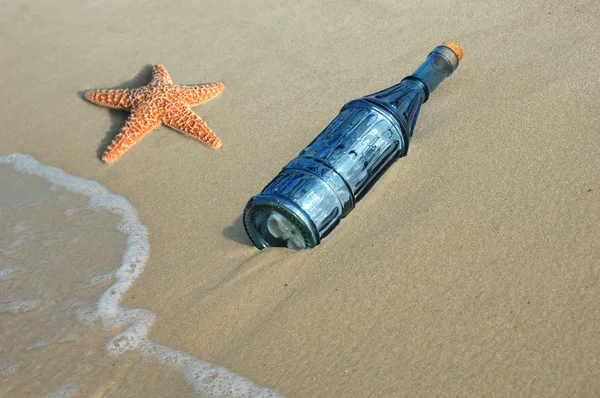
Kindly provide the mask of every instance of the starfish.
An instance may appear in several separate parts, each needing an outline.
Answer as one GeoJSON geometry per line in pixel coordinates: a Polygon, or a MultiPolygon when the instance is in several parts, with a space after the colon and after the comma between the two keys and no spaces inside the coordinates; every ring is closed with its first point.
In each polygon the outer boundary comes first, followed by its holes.
{"type": "Polygon", "coordinates": [[[196,106],[213,98],[222,92],[224,86],[221,82],[197,86],[185,86],[173,84],[170,76],[163,65],[153,65],[152,80],[148,85],[135,89],[96,90],[85,93],[85,98],[93,103],[113,109],[130,110],[131,113],[126,123],[103,154],[102,160],[107,163],[113,162],[132,146],[140,140],[144,135],[163,124],[179,131],[199,141],[210,148],[221,148],[221,142],[205,122],[192,111],[191,107],[196,106]]]}

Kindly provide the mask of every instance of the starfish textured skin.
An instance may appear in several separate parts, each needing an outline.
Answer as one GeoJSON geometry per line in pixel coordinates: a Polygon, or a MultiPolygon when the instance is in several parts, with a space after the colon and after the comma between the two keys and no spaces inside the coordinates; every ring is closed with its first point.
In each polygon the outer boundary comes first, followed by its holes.
{"type": "Polygon", "coordinates": [[[221,82],[197,86],[185,86],[173,84],[170,76],[163,65],[153,65],[152,80],[148,85],[135,89],[98,90],[86,92],[85,97],[88,101],[108,108],[132,111],[126,123],[103,154],[102,160],[107,163],[113,162],[132,146],[140,140],[144,135],[163,124],[181,132],[199,141],[210,148],[221,148],[221,142],[206,123],[190,109],[211,99],[223,92],[224,86],[221,82]]]}

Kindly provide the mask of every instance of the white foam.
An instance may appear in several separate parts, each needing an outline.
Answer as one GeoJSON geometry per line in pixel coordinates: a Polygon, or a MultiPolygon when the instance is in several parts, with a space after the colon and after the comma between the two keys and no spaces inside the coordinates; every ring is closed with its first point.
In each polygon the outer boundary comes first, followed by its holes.
{"type": "Polygon", "coordinates": [[[37,308],[41,303],[41,299],[36,299],[34,300],[26,300],[18,301],[0,305],[0,313],[10,312],[14,314],[31,311],[37,308]]]}
{"type": "MultiPolygon", "coordinates": [[[[113,194],[97,182],[69,175],[60,169],[42,164],[30,156],[17,153],[0,157],[0,164],[11,164],[15,170],[23,174],[37,176],[51,183],[51,189],[63,188],[71,192],[89,197],[88,207],[95,211],[108,211],[121,217],[121,222],[116,229],[127,235],[127,246],[120,265],[114,272],[109,274],[116,281],[100,296],[94,311],[80,310],[76,313],[83,322],[90,323],[99,318],[107,329],[129,325],[125,331],[112,338],[106,345],[108,355],[118,355],[129,350],[140,349],[145,358],[155,358],[170,368],[181,373],[186,381],[198,392],[213,395],[269,397],[279,396],[275,391],[256,385],[249,380],[226,369],[204,362],[173,349],[152,342],[147,338],[149,330],[155,319],[155,314],[148,310],[132,308],[122,308],[119,303],[124,294],[143,270],[149,255],[148,230],[139,220],[135,208],[122,196],[113,194]]],[[[45,397],[67,397],[73,395],[80,386],[76,384],[68,384],[45,397]]],[[[91,283],[98,283],[109,279],[97,276],[91,283]]],[[[27,228],[23,225],[14,230],[20,232],[27,228]]],[[[73,215],[69,211],[66,216],[73,215]]]]}
{"type": "Polygon", "coordinates": [[[14,274],[21,270],[17,269],[10,266],[7,266],[0,269],[0,281],[3,281],[15,278],[14,274]]]}
{"type": "Polygon", "coordinates": [[[17,224],[16,224],[13,230],[14,235],[15,234],[18,234],[24,231],[28,228],[26,224],[26,222],[21,222],[17,224]]]}
{"type": "Polygon", "coordinates": [[[220,396],[259,397],[281,397],[275,391],[263,388],[259,390],[252,382],[221,367],[205,362],[196,359],[183,353],[155,343],[144,344],[142,352],[145,357],[156,356],[160,362],[172,369],[182,373],[186,382],[194,386],[196,391],[220,396]]]}
{"type": "Polygon", "coordinates": [[[10,248],[14,248],[21,245],[26,237],[22,236],[13,241],[13,242],[10,246],[10,248]]]}
{"type": "Polygon", "coordinates": [[[70,217],[77,213],[77,209],[68,209],[64,211],[64,215],[68,217],[70,217]]]}
{"type": "Polygon", "coordinates": [[[47,341],[47,336],[41,336],[37,341],[27,347],[26,346],[26,351],[30,351],[46,345],[47,341]]]}
{"type": "Polygon", "coordinates": [[[58,342],[61,343],[66,343],[74,341],[77,339],[77,336],[74,334],[69,333],[61,338],[58,342]]]}
{"type": "Polygon", "coordinates": [[[98,275],[91,277],[91,279],[89,285],[92,286],[109,281],[115,278],[116,276],[116,272],[110,272],[110,273],[102,275],[98,275]]]}
{"type": "Polygon", "coordinates": [[[8,377],[16,373],[20,367],[20,364],[16,364],[2,368],[0,368],[0,377],[8,377]]]}

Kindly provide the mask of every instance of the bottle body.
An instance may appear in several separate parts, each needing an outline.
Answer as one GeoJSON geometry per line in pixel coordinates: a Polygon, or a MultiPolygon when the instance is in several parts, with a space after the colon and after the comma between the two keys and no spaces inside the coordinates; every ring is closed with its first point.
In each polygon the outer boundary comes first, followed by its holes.
{"type": "MultiPolygon", "coordinates": [[[[277,220],[271,219],[271,232],[268,228],[254,241],[256,234],[250,235],[258,248],[283,245],[293,248],[313,247],[325,236],[353,209],[356,202],[393,161],[406,154],[410,138],[410,124],[388,106],[366,97],[347,103],[336,118],[294,159],[266,186],[260,194],[251,199],[247,209],[258,202],[274,202],[285,209],[273,207],[272,211],[289,212],[280,216],[287,219],[294,218],[287,227],[283,225],[276,226],[277,220]],[[260,241],[265,234],[278,238],[271,241],[260,241]],[[271,233],[278,228],[283,232],[271,233]]],[[[417,111],[425,97],[420,83],[407,80],[399,84],[404,91],[410,92],[417,111]]],[[[244,219],[247,230],[260,226],[252,224],[247,210],[244,219]]],[[[265,215],[268,224],[269,217],[265,215]]]]}

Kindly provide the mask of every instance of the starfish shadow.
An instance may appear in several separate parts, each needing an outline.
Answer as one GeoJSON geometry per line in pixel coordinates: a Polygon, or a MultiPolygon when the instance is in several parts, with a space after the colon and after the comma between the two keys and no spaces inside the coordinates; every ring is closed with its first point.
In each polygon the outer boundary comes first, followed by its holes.
{"type": "Polygon", "coordinates": [[[246,233],[243,225],[242,216],[239,216],[233,224],[227,227],[223,231],[223,236],[229,239],[248,246],[254,246],[251,242],[246,233]]]}
{"type": "MultiPolygon", "coordinates": [[[[125,111],[112,109],[108,109],[110,118],[110,126],[103,139],[101,139],[97,152],[98,159],[101,159],[105,150],[125,124],[130,114],[130,111],[125,111]]],[[[105,89],[129,89],[141,87],[149,83],[152,78],[152,64],[147,64],[133,78],[122,83],[115,87],[107,88],[105,89]]],[[[93,89],[83,90],[77,92],[77,95],[86,102],[89,102],[85,98],[85,93],[93,89]]]]}

